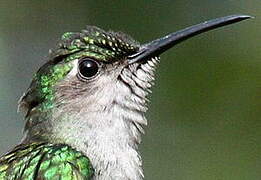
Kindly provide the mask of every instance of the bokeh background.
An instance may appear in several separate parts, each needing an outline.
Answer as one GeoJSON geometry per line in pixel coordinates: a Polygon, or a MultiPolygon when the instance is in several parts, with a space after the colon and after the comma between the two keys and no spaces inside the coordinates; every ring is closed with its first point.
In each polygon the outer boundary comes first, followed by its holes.
{"type": "Polygon", "coordinates": [[[149,124],[141,146],[141,151],[144,161],[145,179],[154,180],[162,179],[169,180],[260,180],[261,176],[261,56],[261,0],[163,0],[143,1],[139,0],[125,1],[80,0],[74,1],[56,0],[43,0],[39,1],[25,0],[0,0],[0,15],[0,152],[3,153],[18,143],[22,136],[22,130],[24,123],[22,115],[16,113],[17,101],[28,86],[33,73],[45,62],[49,47],[53,47],[64,31],[81,31],[87,24],[96,25],[105,29],[120,30],[130,34],[138,40],[144,42],[205,20],[231,14],[243,13],[252,15],[256,18],[210,32],[191,39],[177,46],[163,55],[161,64],[158,70],[156,84],[151,97],[150,109],[147,114],[149,124]]]}

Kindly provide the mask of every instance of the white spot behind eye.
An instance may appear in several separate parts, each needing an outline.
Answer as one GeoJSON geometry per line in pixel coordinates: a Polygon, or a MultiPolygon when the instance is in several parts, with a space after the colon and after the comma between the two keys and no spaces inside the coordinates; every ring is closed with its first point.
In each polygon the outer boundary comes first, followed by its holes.
{"type": "Polygon", "coordinates": [[[78,59],[73,60],[72,62],[70,62],[73,66],[72,70],[68,73],[67,77],[72,77],[77,75],[78,71],[78,59]]]}

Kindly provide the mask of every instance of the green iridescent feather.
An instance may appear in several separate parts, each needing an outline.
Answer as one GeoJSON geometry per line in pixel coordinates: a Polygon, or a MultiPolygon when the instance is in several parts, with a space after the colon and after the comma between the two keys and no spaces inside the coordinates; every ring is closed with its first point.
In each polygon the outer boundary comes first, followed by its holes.
{"type": "Polygon", "coordinates": [[[56,65],[52,68],[51,68],[49,73],[47,74],[42,74],[36,77],[38,79],[39,87],[39,91],[41,95],[44,100],[44,103],[41,105],[43,110],[52,108],[54,99],[54,86],[57,82],[65,77],[72,68],[72,65],[70,64],[65,64],[63,65],[60,64],[56,65]]]}
{"type": "Polygon", "coordinates": [[[45,180],[88,180],[92,177],[93,171],[89,159],[79,152],[66,145],[60,144],[34,143],[29,144],[17,146],[14,150],[5,155],[0,158],[0,180],[34,180],[38,179],[45,180]]]}

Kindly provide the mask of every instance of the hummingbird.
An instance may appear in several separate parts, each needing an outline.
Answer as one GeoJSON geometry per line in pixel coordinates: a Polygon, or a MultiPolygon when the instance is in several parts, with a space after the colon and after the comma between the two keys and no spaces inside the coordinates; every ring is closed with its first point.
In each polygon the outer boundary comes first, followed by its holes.
{"type": "Polygon", "coordinates": [[[147,97],[154,80],[155,71],[162,53],[179,43],[198,34],[247,19],[251,17],[247,15],[230,15],[201,23],[167,35],[163,37],[144,44],[139,43],[128,35],[121,32],[106,31],[94,26],[88,26],[80,32],[68,32],[63,35],[54,49],[50,51],[47,62],[35,73],[29,87],[20,99],[18,109],[24,112],[26,121],[23,137],[19,145],[0,157],[0,180],[140,180],[144,178],[142,167],[142,159],[139,153],[138,149],[147,121],[145,117],[148,101],[147,97]]]}

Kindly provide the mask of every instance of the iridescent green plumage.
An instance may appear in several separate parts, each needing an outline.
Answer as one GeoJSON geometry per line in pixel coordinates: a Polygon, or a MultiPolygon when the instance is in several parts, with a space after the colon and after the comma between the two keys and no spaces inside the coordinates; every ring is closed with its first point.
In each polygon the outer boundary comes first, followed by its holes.
{"type": "Polygon", "coordinates": [[[22,144],[18,146],[13,150],[0,158],[0,180],[33,180],[37,179],[48,180],[81,180],[87,180],[91,178],[93,171],[89,159],[79,152],[66,145],[62,144],[33,143],[28,144],[22,144]]]}
{"type": "Polygon", "coordinates": [[[49,70],[51,71],[50,74],[46,75],[43,74],[37,77],[39,84],[39,90],[44,100],[44,102],[41,106],[43,107],[40,107],[44,110],[52,108],[54,97],[54,91],[53,86],[60,80],[64,78],[71,69],[72,68],[71,64],[62,65],[58,64],[59,65],[55,65],[52,69],[49,70]]]}

